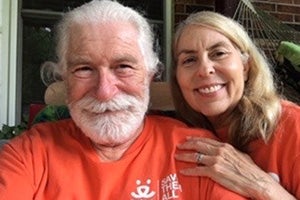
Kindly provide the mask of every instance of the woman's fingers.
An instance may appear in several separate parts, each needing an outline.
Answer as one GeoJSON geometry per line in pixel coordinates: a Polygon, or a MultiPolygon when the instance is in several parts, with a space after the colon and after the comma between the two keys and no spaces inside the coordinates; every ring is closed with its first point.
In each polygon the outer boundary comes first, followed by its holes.
{"type": "Polygon", "coordinates": [[[199,166],[199,167],[188,168],[180,170],[180,174],[181,172],[183,175],[190,176],[207,176],[207,173],[205,173],[205,167],[203,167],[199,166]]]}
{"type": "Polygon", "coordinates": [[[178,149],[182,150],[186,150],[195,151],[201,153],[205,155],[216,155],[218,152],[218,148],[224,146],[224,143],[222,143],[212,139],[195,137],[189,137],[186,141],[182,143],[177,145],[178,149]]]}
{"type": "MultiPolygon", "coordinates": [[[[255,198],[259,197],[263,194],[272,194],[272,199],[294,199],[289,193],[284,190],[278,182],[272,178],[269,174],[265,172],[254,163],[250,156],[237,150],[231,145],[226,143],[222,143],[211,139],[194,137],[189,137],[186,142],[178,145],[178,149],[183,151],[178,153],[174,156],[177,160],[191,163],[189,168],[180,169],[180,173],[189,176],[204,176],[208,177],[229,189],[241,194],[246,197],[251,197],[255,198]],[[263,192],[268,190],[268,193],[263,192]]],[[[258,198],[261,199],[268,199],[266,198],[258,198]]]]}
{"type": "Polygon", "coordinates": [[[200,141],[204,143],[210,144],[216,146],[222,145],[222,142],[216,141],[218,140],[203,137],[189,136],[191,137],[187,137],[187,141],[200,141]]]}
{"type": "Polygon", "coordinates": [[[194,163],[197,165],[202,165],[207,161],[205,161],[207,156],[201,153],[195,152],[191,152],[193,153],[181,153],[175,154],[175,159],[179,160],[180,161],[194,163]]]}
{"type": "Polygon", "coordinates": [[[175,156],[176,160],[193,163],[189,168],[180,169],[181,173],[188,176],[205,176],[210,178],[222,185],[230,189],[246,196],[250,196],[249,191],[253,190],[254,185],[258,184],[259,180],[266,180],[269,176],[254,164],[254,163],[249,156],[235,149],[232,145],[211,140],[209,139],[189,138],[187,141],[178,146],[179,150],[183,150],[182,153],[178,152],[175,156]]]}

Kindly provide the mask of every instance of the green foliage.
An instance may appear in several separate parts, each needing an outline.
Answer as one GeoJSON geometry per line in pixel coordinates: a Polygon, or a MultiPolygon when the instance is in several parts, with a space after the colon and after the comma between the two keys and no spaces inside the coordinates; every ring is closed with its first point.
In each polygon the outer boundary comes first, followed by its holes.
{"type": "Polygon", "coordinates": [[[0,130],[0,139],[10,139],[14,138],[14,137],[19,135],[24,131],[27,129],[28,124],[28,120],[27,118],[23,116],[21,124],[15,126],[11,126],[7,125],[4,124],[0,130]]]}
{"type": "Polygon", "coordinates": [[[13,126],[3,125],[2,128],[2,130],[0,130],[0,139],[10,139],[20,134],[25,130],[26,130],[26,126],[22,125],[13,126]]]}
{"type": "MultiPolygon", "coordinates": [[[[48,105],[40,111],[34,118],[32,122],[32,124],[34,124],[44,122],[56,121],[58,120],[70,118],[68,107],[64,105],[59,106],[53,105],[48,105]]],[[[20,135],[23,131],[27,129],[28,125],[28,116],[23,115],[22,117],[22,121],[20,125],[13,126],[3,125],[2,127],[2,131],[0,128],[0,139],[9,139],[13,138],[18,135],[20,135]]]]}

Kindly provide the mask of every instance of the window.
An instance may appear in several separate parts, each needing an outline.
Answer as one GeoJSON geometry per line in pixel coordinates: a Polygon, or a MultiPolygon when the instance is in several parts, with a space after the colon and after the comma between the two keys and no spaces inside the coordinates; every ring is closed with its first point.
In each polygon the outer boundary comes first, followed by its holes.
{"type": "Polygon", "coordinates": [[[18,1],[14,1],[0,0],[0,57],[0,112],[0,129],[2,124],[6,124],[11,125],[15,124],[16,120],[16,116],[19,114],[16,108],[16,102],[18,101],[17,94],[17,90],[16,83],[19,78],[16,71],[17,69],[17,53],[18,49],[16,48],[17,44],[17,38],[18,16],[18,1]]]}
{"type": "MultiPolygon", "coordinates": [[[[22,58],[22,114],[28,114],[29,104],[43,101],[46,87],[41,80],[40,75],[40,67],[42,63],[48,60],[54,61],[54,53],[53,30],[54,25],[61,17],[62,13],[89,1],[90,0],[23,0],[21,14],[23,22],[22,47],[23,45],[22,58]]],[[[169,58],[166,48],[171,45],[166,43],[171,39],[168,32],[167,33],[166,25],[170,26],[170,17],[165,17],[170,15],[170,5],[166,4],[171,2],[168,0],[118,0],[123,4],[134,8],[140,11],[144,11],[145,16],[150,20],[159,39],[157,47],[160,47],[161,61],[164,63],[168,63],[169,58]]],[[[166,80],[166,69],[162,75],[162,80],[166,80]]]]}

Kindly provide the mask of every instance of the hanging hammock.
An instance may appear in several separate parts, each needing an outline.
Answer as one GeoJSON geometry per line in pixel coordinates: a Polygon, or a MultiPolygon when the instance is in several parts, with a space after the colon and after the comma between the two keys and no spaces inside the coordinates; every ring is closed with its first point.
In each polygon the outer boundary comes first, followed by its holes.
{"type": "Polygon", "coordinates": [[[287,25],[282,23],[277,19],[263,11],[258,8],[254,7],[250,0],[240,0],[234,15],[233,18],[245,27],[251,38],[255,41],[256,45],[262,49],[265,53],[271,63],[275,65],[277,62],[276,58],[275,53],[281,41],[288,41],[296,43],[300,43],[300,33],[291,27],[287,25]]]}
{"type": "Polygon", "coordinates": [[[276,79],[280,82],[283,95],[292,101],[300,104],[300,65],[294,65],[300,60],[300,33],[291,27],[280,22],[279,20],[263,11],[253,5],[250,0],[240,0],[234,15],[233,18],[234,19],[244,26],[244,27],[257,46],[264,52],[270,63],[273,68],[273,70],[276,74],[276,79]],[[280,63],[278,53],[285,53],[284,58],[284,63],[280,63]],[[289,52],[287,52],[287,48],[289,48],[289,52]],[[293,61],[289,59],[293,57],[293,61]]]}

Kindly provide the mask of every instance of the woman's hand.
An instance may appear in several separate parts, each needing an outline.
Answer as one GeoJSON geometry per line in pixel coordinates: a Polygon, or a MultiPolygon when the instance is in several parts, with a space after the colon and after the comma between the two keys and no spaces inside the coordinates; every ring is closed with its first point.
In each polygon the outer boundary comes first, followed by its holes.
{"type": "Polygon", "coordinates": [[[192,176],[205,176],[209,177],[223,186],[244,196],[255,199],[265,199],[263,200],[272,199],[272,200],[279,199],[295,199],[275,180],[272,177],[257,166],[248,155],[237,150],[229,144],[206,138],[190,137],[182,144],[178,144],[178,149],[186,151],[177,155],[174,157],[178,160],[187,162],[196,163],[193,167],[181,170],[180,172],[185,175],[192,176]]]}

